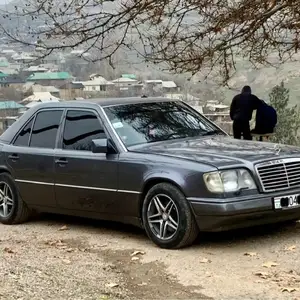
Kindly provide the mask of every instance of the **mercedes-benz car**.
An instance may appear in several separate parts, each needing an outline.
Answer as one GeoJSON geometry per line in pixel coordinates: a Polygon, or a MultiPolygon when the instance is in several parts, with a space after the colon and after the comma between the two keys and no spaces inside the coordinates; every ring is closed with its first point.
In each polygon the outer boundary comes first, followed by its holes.
{"type": "Polygon", "coordinates": [[[300,148],[263,142],[235,140],[201,114],[182,101],[162,98],[122,98],[48,103],[38,104],[29,110],[6,130],[0,137],[0,221],[4,224],[15,224],[27,221],[33,212],[47,212],[110,220],[141,226],[153,242],[163,248],[180,248],[192,244],[200,231],[220,231],[249,226],[300,219],[300,148]]]}

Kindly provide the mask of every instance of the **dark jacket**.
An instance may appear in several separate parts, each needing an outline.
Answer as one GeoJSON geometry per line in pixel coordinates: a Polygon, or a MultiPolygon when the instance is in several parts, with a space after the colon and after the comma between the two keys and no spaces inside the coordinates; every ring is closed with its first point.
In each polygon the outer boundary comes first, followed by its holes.
{"type": "Polygon", "coordinates": [[[259,134],[273,133],[277,123],[277,113],[275,109],[274,108],[263,101],[261,101],[261,103],[257,109],[256,116],[256,122],[254,130],[251,132],[259,134]]]}
{"type": "Polygon", "coordinates": [[[248,122],[252,119],[253,110],[256,110],[259,105],[260,101],[256,96],[250,93],[244,92],[242,92],[242,93],[235,96],[232,101],[230,108],[230,116],[233,121],[248,122]]]}

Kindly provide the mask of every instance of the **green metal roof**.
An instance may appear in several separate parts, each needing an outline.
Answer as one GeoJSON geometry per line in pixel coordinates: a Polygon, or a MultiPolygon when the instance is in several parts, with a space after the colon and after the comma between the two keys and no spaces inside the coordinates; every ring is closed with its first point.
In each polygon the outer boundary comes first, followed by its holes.
{"type": "Polygon", "coordinates": [[[0,61],[0,67],[8,67],[9,65],[10,64],[6,61],[0,61]]]}
{"type": "Polygon", "coordinates": [[[0,71],[0,77],[8,77],[8,74],[6,74],[0,71]]]}
{"type": "Polygon", "coordinates": [[[43,73],[34,73],[27,78],[27,81],[44,80],[63,80],[72,78],[72,76],[67,72],[45,72],[43,73]]]}
{"type": "Polygon", "coordinates": [[[14,101],[0,101],[0,110],[9,109],[16,109],[23,108],[24,106],[14,101]]]}
{"type": "Polygon", "coordinates": [[[122,74],[121,77],[123,78],[136,79],[136,75],[134,74],[122,74]]]}

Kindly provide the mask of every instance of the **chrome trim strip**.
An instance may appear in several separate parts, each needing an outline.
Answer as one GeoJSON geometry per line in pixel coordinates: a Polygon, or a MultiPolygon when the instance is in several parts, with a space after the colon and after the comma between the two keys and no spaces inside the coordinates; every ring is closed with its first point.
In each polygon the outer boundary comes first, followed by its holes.
{"type": "Polygon", "coordinates": [[[124,144],[115,130],[115,128],[114,128],[106,114],[106,113],[103,108],[99,104],[100,109],[102,112],[106,121],[114,134],[116,139],[117,139],[119,144],[120,144],[122,149],[124,152],[128,152],[128,151],[124,144]]]}
{"type": "Polygon", "coordinates": [[[141,192],[137,191],[121,190],[117,190],[117,192],[124,193],[139,194],[141,194],[141,192]]]}
{"type": "Polygon", "coordinates": [[[100,188],[96,187],[82,186],[73,185],[63,184],[55,184],[55,186],[65,187],[72,188],[79,188],[84,189],[97,190],[106,191],[113,192],[117,192],[117,190],[115,189],[100,188]]]}
{"type": "Polygon", "coordinates": [[[16,182],[27,183],[33,184],[44,185],[54,186],[56,184],[52,183],[46,182],[32,181],[19,179],[15,179],[16,182]]]}
{"type": "Polygon", "coordinates": [[[43,182],[33,181],[18,179],[14,180],[17,182],[33,184],[46,185],[52,186],[56,186],[72,188],[86,189],[93,190],[105,191],[112,192],[128,193],[133,194],[140,194],[142,193],[138,191],[122,190],[112,189],[95,187],[85,186],[72,185],[64,184],[53,183],[43,182]]]}

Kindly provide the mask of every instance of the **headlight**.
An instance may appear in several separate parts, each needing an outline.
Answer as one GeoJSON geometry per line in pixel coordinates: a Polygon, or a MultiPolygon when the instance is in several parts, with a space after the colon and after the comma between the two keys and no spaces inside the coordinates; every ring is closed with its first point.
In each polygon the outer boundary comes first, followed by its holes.
{"type": "Polygon", "coordinates": [[[208,173],[204,174],[204,180],[207,187],[209,191],[214,193],[233,192],[239,191],[241,189],[256,189],[256,185],[252,177],[248,171],[244,169],[237,169],[235,170],[231,170],[215,172],[208,173]]]}

